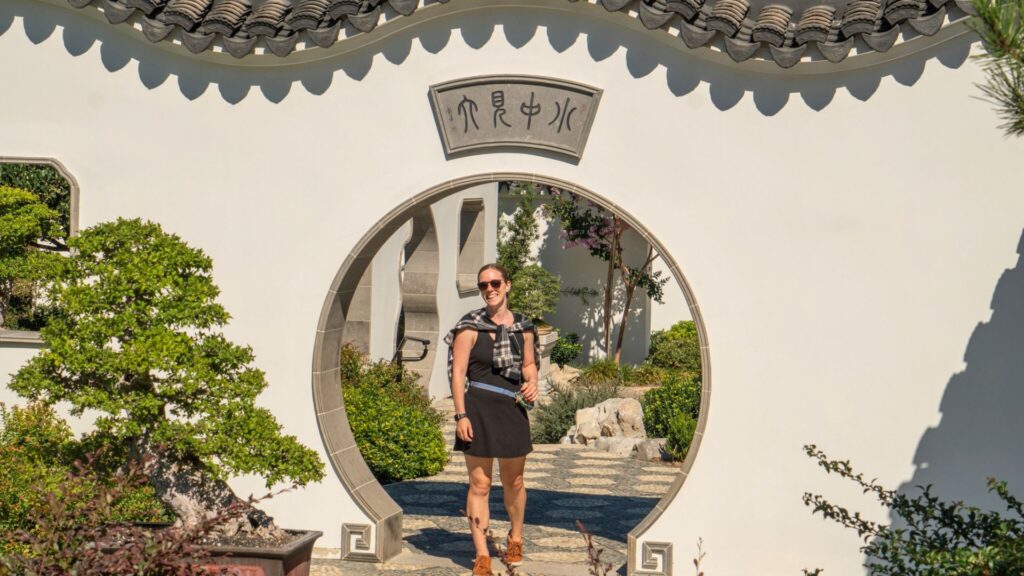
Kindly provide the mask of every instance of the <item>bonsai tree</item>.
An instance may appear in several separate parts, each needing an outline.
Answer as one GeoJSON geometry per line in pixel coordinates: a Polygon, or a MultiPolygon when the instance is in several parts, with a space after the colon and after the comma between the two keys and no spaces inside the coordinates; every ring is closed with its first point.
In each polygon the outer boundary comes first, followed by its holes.
{"type": "MultiPolygon", "coordinates": [[[[212,262],[206,255],[150,222],[121,219],[93,227],[68,241],[72,251],[69,257],[53,256],[47,283],[53,313],[40,335],[47,347],[16,373],[9,387],[23,396],[49,404],[68,401],[75,416],[86,410],[98,412],[95,430],[85,440],[123,449],[123,458],[140,467],[157,494],[187,528],[243,503],[224,481],[230,474],[260,474],[269,486],[288,481],[300,485],[323,478],[323,465],[316,453],[284,433],[270,412],[254,403],[266,384],[264,374],[253,366],[252,349],[229,342],[220,331],[230,316],[215,300],[219,292],[211,277],[212,262]]],[[[232,536],[240,531],[271,539],[282,535],[268,515],[249,507],[244,515],[220,527],[220,536],[232,536]]]]}
{"type": "Polygon", "coordinates": [[[512,277],[512,287],[509,293],[509,308],[535,321],[541,320],[547,314],[555,312],[561,291],[560,286],[560,278],[538,264],[529,264],[519,269],[517,274],[512,277]]]}
{"type": "Polygon", "coordinates": [[[0,327],[33,329],[38,327],[40,312],[37,306],[38,279],[34,277],[41,271],[37,257],[42,252],[67,250],[64,243],[65,229],[61,223],[60,214],[43,203],[38,197],[27,190],[0,185],[0,327]]]}
{"type": "Polygon", "coordinates": [[[533,320],[541,320],[545,314],[554,313],[561,293],[561,279],[539,264],[537,257],[532,250],[533,243],[539,238],[539,224],[535,215],[534,202],[538,195],[534,184],[526,182],[512,182],[509,186],[509,193],[518,196],[517,206],[510,219],[499,222],[500,230],[497,245],[497,262],[507,270],[514,285],[509,295],[509,308],[533,320]]]}

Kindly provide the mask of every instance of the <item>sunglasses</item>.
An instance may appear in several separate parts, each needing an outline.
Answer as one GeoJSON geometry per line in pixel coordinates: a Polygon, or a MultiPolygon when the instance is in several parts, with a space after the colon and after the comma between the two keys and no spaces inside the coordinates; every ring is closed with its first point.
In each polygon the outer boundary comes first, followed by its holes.
{"type": "Polygon", "coordinates": [[[482,292],[489,286],[495,290],[499,289],[503,283],[503,281],[499,279],[494,279],[489,281],[478,282],[477,285],[478,289],[482,292]]]}

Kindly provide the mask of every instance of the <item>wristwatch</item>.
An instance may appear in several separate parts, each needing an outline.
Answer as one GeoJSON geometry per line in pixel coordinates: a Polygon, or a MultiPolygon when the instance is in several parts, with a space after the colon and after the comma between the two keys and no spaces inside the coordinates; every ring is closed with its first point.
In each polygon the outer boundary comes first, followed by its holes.
{"type": "Polygon", "coordinates": [[[454,414],[454,420],[457,422],[462,419],[468,417],[467,413],[463,412],[459,413],[454,414]]]}

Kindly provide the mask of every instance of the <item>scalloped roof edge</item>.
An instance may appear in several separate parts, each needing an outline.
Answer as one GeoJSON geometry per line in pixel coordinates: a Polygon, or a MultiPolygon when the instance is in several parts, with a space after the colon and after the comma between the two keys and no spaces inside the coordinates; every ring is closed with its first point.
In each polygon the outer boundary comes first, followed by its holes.
{"type": "MultiPolygon", "coordinates": [[[[785,4],[770,4],[751,17],[749,0],[590,0],[607,11],[634,18],[644,29],[678,39],[693,50],[714,46],[735,62],[769,61],[784,69],[809,62],[839,64],[857,47],[857,56],[891,50],[902,32],[929,37],[964,20],[974,12],[970,0],[853,0],[839,9],[822,3],[808,7],[797,18],[785,4]]],[[[342,43],[365,44],[356,39],[384,33],[376,31],[385,13],[388,17],[382,28],[397,20],[414,20],[432,6],[449,4],[449,0],[422,3],[418,0],[264,0],[253,8],[251,0],[65,0],[72,8],[97,10],[110,24],[130,24],[151,42],[180,44],[192,54],[219,53],[254,64],[253,60],[281,59],[342,43]]],[[[474,9],[511,6],[503,2],[476,0],[474,9]]]]}

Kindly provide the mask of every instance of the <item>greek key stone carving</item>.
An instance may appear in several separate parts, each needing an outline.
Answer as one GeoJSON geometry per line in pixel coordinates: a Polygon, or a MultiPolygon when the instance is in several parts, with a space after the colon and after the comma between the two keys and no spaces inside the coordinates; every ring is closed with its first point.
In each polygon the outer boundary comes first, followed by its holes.
{"type": "Polygon", "coordinates": [[[603,91],[578,83],[544,77],[503,75],[499,76],[482,76],[441,83],[430,88],[431,101],[446,154],[498,147],[521,147],[558,152],[577,158],[581,157],[603,91]]]}
{"type": "Polygon", "coordinates": [[[378,558],[370,546],[370,542],[371,526],[362,524],[342,524],[342,545],[341,558],[344,560],[358,560],[376,562],[378,558]]]}
{"type": "Polygon", "coordinates": [[[641,552],[642,556],[640,569],[634,573],[638,576],[670,576],[673,574],[672,569],[672,545],[669,543],[655,542],[643,542],[641,546],[641,552]]]}

